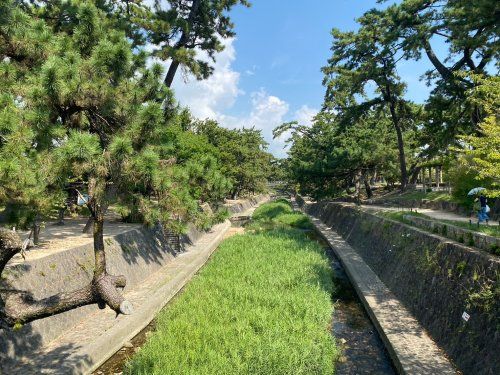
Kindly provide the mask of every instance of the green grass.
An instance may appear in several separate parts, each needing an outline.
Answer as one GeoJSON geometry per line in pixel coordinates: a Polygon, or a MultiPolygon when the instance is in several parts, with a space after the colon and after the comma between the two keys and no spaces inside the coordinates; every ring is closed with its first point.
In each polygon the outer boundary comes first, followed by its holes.
{"type": "Polygon", "coordinates": [[[331,297],[333,290],[332,271],[327,257],[320,245],[308,239],[301,229],[311,224],[298,214],[294,214],[287,202],[280,201],[263,205],[254,212],[253,232],[230,238],[223,242],[214,256],[178,297],[157,318],[157,329],[146,343],[129,363],[125,372],[131,374],[267,374],[332,374],[338,353],[331,332],[331,318],[333,307],[331,297]]]}
{"type": "Polygon", "coordinates": [[[294,212],[289,202],[283,199],[281,199],[274,202],[268,203],[261,206],[256,209],[252,217],[253,221],[247,226],[247,230],[260,231],[264,230],[279,229],[277,228],[288,229],[293,228],[298,229],[309,230],[313,229],[313,225],[306,216],[298,212],[294,212]]]}
{"type": "Polygon", "coordinates": [[[477,223],[477,218],[475,222],[473,221],[472,225],[466,222],[447,220],[440,220],[440,222],[448,223],[449,224],[460,227],[470,230],[486,234],[487,235],[495,237],[500,237],[500,227],[498,224],[492,223],[490,225],[486,225],[482,224],[478,226],[477,223]]]}
{"type": "Polygon", "coordinates": [[[454,198],[449,193],[442,191],[423,192],[421,191],[412,190],[399,195],[395,195],[386,199],[391,200],[418,200],[425,199],[431,201],[444,201],[455,202],[454,198]]]}
{"type": "Polygon", "coordinates": [[[429,218],[428,216],[417,212],[407,210],[403,210],[401,211],[382,211],[377,213],[377,215],[408,224],[410,224],[410,222],[403,217],[409,215],[425,218],[429,218]]]}
{"type": "Polygon", "coordinates": [[[484,225],[483,223],[479,226],[473,221],[472,225],[466,222],[450,220],[440,220],[421,213],[409,211],[384,211],[377,214],[381,216],[408,224],[412,224],[408,220],[404,219],[404,216],[408,215],[420,217],[441,223],[445,223],[473,231],[483,233],[487,235],[496,237],[500,237],[500,226],[496,224],[484,225]]]}

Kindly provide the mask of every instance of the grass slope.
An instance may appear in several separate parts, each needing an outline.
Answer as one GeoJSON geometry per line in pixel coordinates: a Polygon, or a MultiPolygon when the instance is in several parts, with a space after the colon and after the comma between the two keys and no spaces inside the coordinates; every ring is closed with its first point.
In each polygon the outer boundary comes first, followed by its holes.
{"type": "Polygon", "coordinates": [[[462,203],[455,200],[448,192],[440,191],[424,192],[415,190],[411,190],[404,193],[391,196],[392,197],[387,197],[387,200],[420,200],[424,199],[431,201],[446,201],[458,203],[462,203]]]}
{"type": "Polygon", "coordinates": [[[328,259],[319,245],[308,239],[301,230],[309,227],[310,223],[304,215],[293,213],[287,202],[279,201],[261,206],[254,214],[255,221],[251,225],[252,233],[232,237],[223,242],[210,261],[168,308],[160,313],[157,320],[157,330],[129,363],[125,372],[131,374],[312,374],[332,374],[337,351],[330,330],[331,316],[333,308],[331,296],[333,290],[332,273],[328,259]]]}
{"type": "Polygon", "coordinates": [[[496,237],[500,237],[500,226],[493,222],[489,225],[482,224],[478,226],[474,220],[472,224],[465,222],[461,221],[449,220],[439,220],[427,215],[420,213],[412,211],[391,211],[381,212],[377,214],[382,216],[405,223],[412,225],[409,221],[404,219],[404,216],[408,215],[422,217],[436,222],[445,223],[464,228],[469,230],[478,232],[483,233],[490,236],[496,237]]]}

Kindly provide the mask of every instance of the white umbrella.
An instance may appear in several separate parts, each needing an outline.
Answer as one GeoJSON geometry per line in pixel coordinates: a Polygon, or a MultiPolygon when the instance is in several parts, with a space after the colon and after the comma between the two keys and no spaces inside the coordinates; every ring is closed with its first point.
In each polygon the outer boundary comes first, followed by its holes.
{"type": "Polygon", "coordinates": [[[474,195],[484,190],[487,190],[483,187],[478,187],[471,189],[468,194],[468,196],[474,195]]]}

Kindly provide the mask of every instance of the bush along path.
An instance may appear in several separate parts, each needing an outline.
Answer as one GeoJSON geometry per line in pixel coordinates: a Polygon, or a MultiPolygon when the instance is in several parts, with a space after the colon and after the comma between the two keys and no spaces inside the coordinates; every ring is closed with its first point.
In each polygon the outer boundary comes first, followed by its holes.
{"type": "Polygon", "coordinates": [[[293,212],[289,204],[283,200],[260,206],[253,215],[254,220],[247,228],[247,233],[227,239],[199,274],[158,318],[155,332],[126,366],[125,373],[130,374],[332,374],[338,350],[331,333],[331,316],[333,308],[331,297],[333,290],[332,272],[327,255],[319,244],[307,238],[303,231],[312,225],[304,215],[293,212]]]}

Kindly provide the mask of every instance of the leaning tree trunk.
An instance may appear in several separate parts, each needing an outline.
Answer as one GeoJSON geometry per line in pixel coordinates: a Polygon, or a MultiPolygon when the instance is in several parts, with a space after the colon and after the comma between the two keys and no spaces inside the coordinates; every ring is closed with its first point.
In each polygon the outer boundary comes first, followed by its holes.
{"type": "Polygon", "coordinates": [[[177,71],[180,64],[179,61],[175,60],[173,60],[169,67],[167,74],[165,78],[164,82],[167,87],[171,87],[172,84],[177,71]]]}
{"type": "Polygon", "coordinates": [[[117,279],[125,281],[125,276],[112,276],[107,274],[105,249],[103,236],[104,220],[103,214],[101,210],[99,210],[94,216],[94,226],[93,230],[95,265],[94,274],[92,282],[100,299],[101,304],[103,302],[117,312],[120,312],[124,314],[131,314],[133,309],[131,303],[125,300],[123,296],[118,291],[116,285],[117,279]]]}
{"type": "MultiPolygon", "coordinates": [[[[92,210],[94,220],[93,229],[95,265],[93,279],[89,284],[80,289],[69,292],[63,292],[38,300],[34,299],[30,293],[9,288],[0,289],[0,327],[10,327],[20,324],[25,324],[35,320],[54,315],[86,305],[97,304],[101,307],[107,305],[118,313],[131,314],[133,310],[132,304],[126,300],[116,288],[124,288],[126,284],[125,276],[115,276],[107,274],[105,252],[103,236],[104,218],[102,207],[94,203],[92,210]]],[[[9,260],[22,250],[22,242],[17,233],[0,228],[0,277],[3,272],[9,260]]]]}
{"type": "Polygon", "coordinates": [[[92,233],[93,223],[94,225],[94,220],[92,216],[89,216],[85,225],[82,231],[83,233],[87,233],[88,234],[92,233]]]}
{"type": "MultiPolygon", "coordinates": [[[[174,48],[177,49],[184,48],[187,44],[189,40],[190,33],[193,26],[195,20],[198,14],[199,7],[201,3],[201,0],[193,0],[191,6],[190,12],[187,20],[186,27],[182,32],[180,37],[174,48]]],[[[170,65],[166,76],[164,82],[167,87],[171,87],[174,78],[180,64],[180,62],[174,59],[170,65]]]]}

